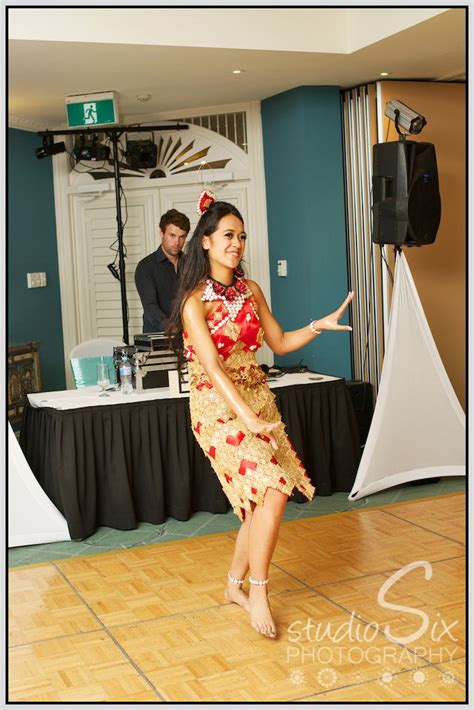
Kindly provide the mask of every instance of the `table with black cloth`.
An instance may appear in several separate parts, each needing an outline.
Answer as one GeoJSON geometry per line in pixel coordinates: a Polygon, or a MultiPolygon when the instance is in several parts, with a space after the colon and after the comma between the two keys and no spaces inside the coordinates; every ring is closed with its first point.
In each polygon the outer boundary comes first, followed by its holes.
{"type": "MultiPolygon", "coordinates": [[[[195,511],[226,513],[230,506],[217,477],[196,441],[191,428],[188,395],[172,395],[166,390],[148,390],[127,400],[119,393],[113,393],[114,402],[98,397],[98,387],[61,393],[43,393],[31,395],[24,411],[20,437],[20,444],[31,469],[45,492],[66,518],[72,540],[90,536],[100,525],[124,530],[136,528],[138,522],[161,524],[169,517],[182,521],[188,520],[195,511]]],[[[270,382],[289,437],[310,476],[317,495],[327,496],[339,491],[350,492],[355,478],[361,454],[355,413],[344,379],[322,376],[322,381],[309,380],[317,375],[287,374],[275,382],[270,382]]],[[[296,488],[290,500],[301,503],[307,500],[296,488]]]]}

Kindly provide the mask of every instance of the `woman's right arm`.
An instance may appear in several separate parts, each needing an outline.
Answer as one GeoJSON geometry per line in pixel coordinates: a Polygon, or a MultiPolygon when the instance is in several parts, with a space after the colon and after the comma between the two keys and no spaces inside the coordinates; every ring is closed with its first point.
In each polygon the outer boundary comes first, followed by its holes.
{"type": "Polygon", "coordinates": [[[197,357],[208,375],[210,381],[220,395],[224,398],[231,409],[253,433],[265,433],[270,439],[273,447],[278,448],[272,432],[281,422],[272,423],[261,420],[253,411],[240,395],[234,384],[226,372],[210,334],[205,318],[204,304],[196,294],[187,299],[182,314],[184,330],[188,333],[189,338],[194,347],[197,357]]]}

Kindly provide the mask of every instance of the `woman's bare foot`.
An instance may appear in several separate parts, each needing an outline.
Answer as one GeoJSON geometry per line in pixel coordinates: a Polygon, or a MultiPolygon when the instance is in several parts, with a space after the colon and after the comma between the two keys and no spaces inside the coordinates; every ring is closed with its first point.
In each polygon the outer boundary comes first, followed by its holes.
{"type": "Polygon", "coordinates": [[[247,611],[250,611],[249,604],[249,599],[248,595],[241,587],[234,583],[228,581],[224,592],[224,596],[227,601],[233,602],[238,604],[247,611]]]}
{"type": "Polygon", "coordinates": [[[276,638],[276,628],[271,613],[267,596],[267,592],[264,586],[256,585],[251,585],[249,596],[250,616],[252,626],[260,633],[270,638],[276,638]]]}

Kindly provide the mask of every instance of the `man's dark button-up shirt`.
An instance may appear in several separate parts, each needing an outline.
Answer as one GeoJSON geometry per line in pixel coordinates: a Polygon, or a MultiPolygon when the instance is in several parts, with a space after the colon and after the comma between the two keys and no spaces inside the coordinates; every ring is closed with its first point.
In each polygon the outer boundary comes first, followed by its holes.
{"type": "Polygon", "coordinates": [[[170,315],[172,302],[177,291],[178,283],[178,276],[184,261],[184,254],[180,252],[178,262],[178,273],[176,273],[174,266],[162,249],[161,245],[157,250],[140,261],[136,267],[135,276],[135,283],[144,309],[143,320],[143,333],[165,331],[167,319],[170,315]]]}

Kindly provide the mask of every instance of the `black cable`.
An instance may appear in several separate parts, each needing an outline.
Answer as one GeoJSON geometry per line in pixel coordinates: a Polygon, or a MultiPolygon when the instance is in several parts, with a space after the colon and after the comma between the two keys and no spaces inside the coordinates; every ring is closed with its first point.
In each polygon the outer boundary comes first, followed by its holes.
{"type": "MultiPolygon", "coordinates": [[[[121,182],[120,184],[120,189],[125,205],[125,221],[122,222],[122,233],[128,221],[128,205],[126,195],[124,191],[121,182]]],[[[114,241],[109,247],[113,251],[115,251],[115,256],[113,266],[115,266],[117,261],[118,253],[118,249],[114,247],[118,241],[118,236],[114,241]]],[[[125,243],[123,243],[124,258],[127,258],[127,251],[125,243]]],[[[119,141],[118,141],[123,154],[124,150],[123,147],[119,141]]],[[[111,138],[108,138],[109,143],[111,138]]],[[[119,216],[122,218],[122,215],[119,216]]]]}
{"type": "Polygon", "coordinates": [[[382,245],[381,254],[382,258],[386,265],[387,270],[389,274],[391,281],[393,287],[394,284],[394,278],[391,270],[389,265],[387,261],[384,253],[384,249],[385,245],[382,245]]]}
{"type": "MultiPolygon", "coordinates": [[[[80,173],[91,173],[96,171],[96,170],[108,172],[111,175],[113,171],[108,170],[105,166],[108,160],[109,159],[104,159],[101,166],[95,166],[92,168],[84,170],[77,170],[76,165],[84,161],[76,159],[73,152],[66,151],[69,157],[70,166],[73,171],[80,173]]],[[[99,136],[102,136],[102,134],[97,134],[97,138],[99,141],[99,136]]],[[[110,137],[106,139],[110,142],[110,137]]]]}
{"type": "Polygon", "coordinates": [[[362,377],[364,377],[365,373],[365,368],[368,355],[369,345],[369,338],[371,319],[371,308],[369,307],[367,323],[366,336],[366,345],[363,362],[362,367],[362,377]]]}
{"type": "MultiPolygon", "coordinates": [[[[122,136],[121,136],[117,138],[117,142],[118,146],[119,147],[121,152],[121,156],[119,158],[119,163],[123,161],[124,160],[124,156],[126,156],[126,149],[123,145],[121,141],[122,140],[122,136]]],[[[110,149],[111,147],[111,138],[107,134],[107,138],[105,139],[105,143],[110,149]]],[[[109,156],[108,163],[113,163],[109,156]]]]}
{"type": "MultiPolygon", "coordinates": [[[[122,222],[122,231],[123,231],[128,220],[128,208],[126,196],[124,190],[120,184],[120,188],[125,204],[125,211],[126,213],[125,222],[122,222]]],[[[115,256],[113,264],[115,266],[117,261],[118,253],[118,249],[114,247],[118,241],[118,236],[114,241],[108,248],[115,252],[115,256]]],[[[123,243],[124,258],[127,258],[127,251],[125,243],[123,243]]]]}
{"type": "Polygon", "coordinates": [[[269,376],[275,377],[279,377],[285,374],[304,373],[308,372],[308,367],[302,364],[302,360],[300,360],[298,364],[291,366],[275,365],[270,367],[268,371],[269,376]]]}
{"type": "MultiPolygon", "coordinates": [[[[95,166],[86,170],[78,170],[76,166],[83,162],[82,160],[77,160],[75,155],[67,150],[66,152],[69,156],[69,164],[71,169],[75,172],[80,174],[91,173],[97,170],[97,166],[95,166]]],[[[106,162],[105,159],[99,169],[104,171],[106,162]]]]}
{"type": "MultiPolygon", "coordinates": [[[[120,184],[120,189],[125,205],[125,220],[122,224],[122,233],[128,221],[128,205],[126,195],[124,191],[121,182],[120,184]]],[[[118,241],[118,235],[113,243],[108,248],[115,252],[115,257],[111,267],[116,267],[117,259],[119,254],[119,250],[115,246],[118,241]]],[[[125,151],[119,139],[118,140],[118,144],[122,152],[122,158],[125,151]]],[[[124,258],[127,258],[127,251],[125,243],[123,243],[124,258]]],[[[111,138],[107,136],[106,143],[111,143],[111,138]]],[[[121,220],[123,215],[120,215],[121,220]]]]}
{"type": "MultiPolygon", "coordinates": [[[[125,205],[125,220],[122,224],[122,228],[124,228],[128,221],[128,206],[127,199],[125,193],[121,184],[120,183],[120,188],[121,192],[125,205]]],[[[125,244],[124,247],[125,249],[125,244]]]]}
{"type": "Polygon", "coordinates": [[[79,174],[83,174],[92,173],[98,170],[108,172],[109,174],[113,174],[113,171],[108,170],[105,166],[108,160],[103,161],[101,166],[95,166],[92,168],[84,170],[78,170],[76,166],[85,161],[77,160],[73,153],[66,150],[69,157],[70,166],[72,170],[79,173],[79,174]]]}

